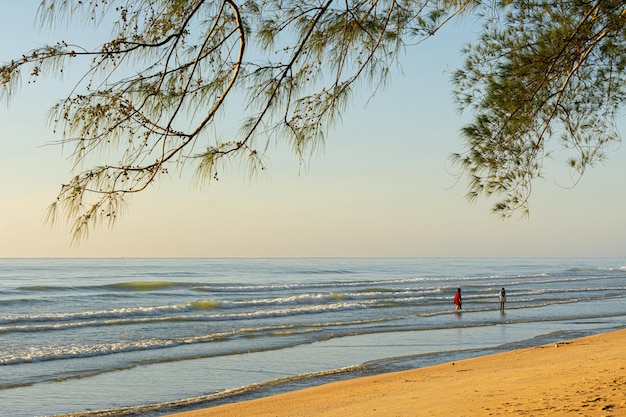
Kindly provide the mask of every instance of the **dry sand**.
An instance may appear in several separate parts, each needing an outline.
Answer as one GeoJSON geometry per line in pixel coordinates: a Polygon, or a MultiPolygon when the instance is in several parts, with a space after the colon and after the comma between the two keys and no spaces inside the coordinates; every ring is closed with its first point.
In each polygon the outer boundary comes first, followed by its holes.
{"type": "Polygon", "coordinates": [[[240,417],[329,417],[382,416],[386,417],[409,416],[626,416],[626,329],[618,331],[542,346],[465,360],[419,369],[348,380],[264,398],[179,414],[176,417],[202,417],[217,416],[240,417]]]}

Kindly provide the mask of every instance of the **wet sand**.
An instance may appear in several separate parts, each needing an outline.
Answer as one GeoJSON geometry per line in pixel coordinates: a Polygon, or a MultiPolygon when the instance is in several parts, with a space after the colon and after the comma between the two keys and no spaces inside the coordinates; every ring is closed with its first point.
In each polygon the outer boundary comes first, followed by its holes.
{"type": "Polygon", "coordinates": [[[174,415],[177,417],[329,417],[382,416],[386,417],[419,416],[626,416],[626,329],[618,331],[536,347],[470,359],[423,368],[337,382],[269,397],[174,415]]]}

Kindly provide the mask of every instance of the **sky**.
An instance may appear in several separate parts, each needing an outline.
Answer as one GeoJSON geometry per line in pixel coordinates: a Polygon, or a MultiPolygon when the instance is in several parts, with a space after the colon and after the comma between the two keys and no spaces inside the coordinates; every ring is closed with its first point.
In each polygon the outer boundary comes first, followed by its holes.
{"type": "MultiPolygon", "coordinates": [[[[534,183],[528,219],[516,216],[504,221],[489,211],[494,201],[483,199],[471,204],[465,199],[466,183],[456,177],[448,155],[464,150],[459,131],[467,115],[460,114],[452,98],[450,71],[460,65],[460,49],[472,32],[466,25],[453,24],[429,41],[408,49],[402,59],[402,70],[395,70],[390,86],[368,101],[368,92],[358,95],[335,128],[328,132],[324,150],[314,155],[303,170],[285,144],[272,142],[267,154],[268,172],[254,181],[234,169],[206,187],[195,187],[189,167],[182,175],[174,175],[150,191],[133,197],[128,211],[112,229],[92,230],[88,239],[73,247],[69,227],[61,221],[52,227],[44,222],[46,207],[54,200],[61,185],[70,175],[69,151],[48,144],[58,138],[44,121],[47,109],[69,92],[70,84],[51,79],[24,86],[10,106],[0,106],[0,258],[23,257],[599,257],[626,257],[626,146],[615,147],[608,155],[610,159],[587,172],[575,188],[563,160],[547,160],[545,178],[534,183]]],[[[93,29],[69,29],[61,34],[37,30],[33,24],[37,0],[18,2],[0,0],[0,61],[5,62],[48,41],[85,39],[94,36],[93,29]]]]}

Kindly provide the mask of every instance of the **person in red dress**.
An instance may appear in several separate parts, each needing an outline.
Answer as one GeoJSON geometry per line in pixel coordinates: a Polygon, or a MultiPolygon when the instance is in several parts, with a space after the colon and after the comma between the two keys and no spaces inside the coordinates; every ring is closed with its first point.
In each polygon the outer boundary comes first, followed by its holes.
{"type": "Polygon", "coordinates": [[[459,310],[463,309],[462,308],[462,302],[461,289],[459,288],[458,287],[454,297],[454,304],[456,305],[456,309],[459,310]]]}

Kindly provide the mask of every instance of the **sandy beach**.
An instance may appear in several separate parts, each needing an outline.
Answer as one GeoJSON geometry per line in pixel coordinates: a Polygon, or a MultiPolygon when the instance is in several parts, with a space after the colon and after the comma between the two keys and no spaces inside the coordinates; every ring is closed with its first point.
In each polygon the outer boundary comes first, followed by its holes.
{"type": "Polygon", "coordinates": [[[198,417],[221,416],[238,417],[265,416],[269,417],[422,416],[583,416],[626,416],[626,329],[618,331],[531,348],[465,360],[424,368],[338,382],[264,398],[190,412],[175,414],[176,417],[198,417]]]}

